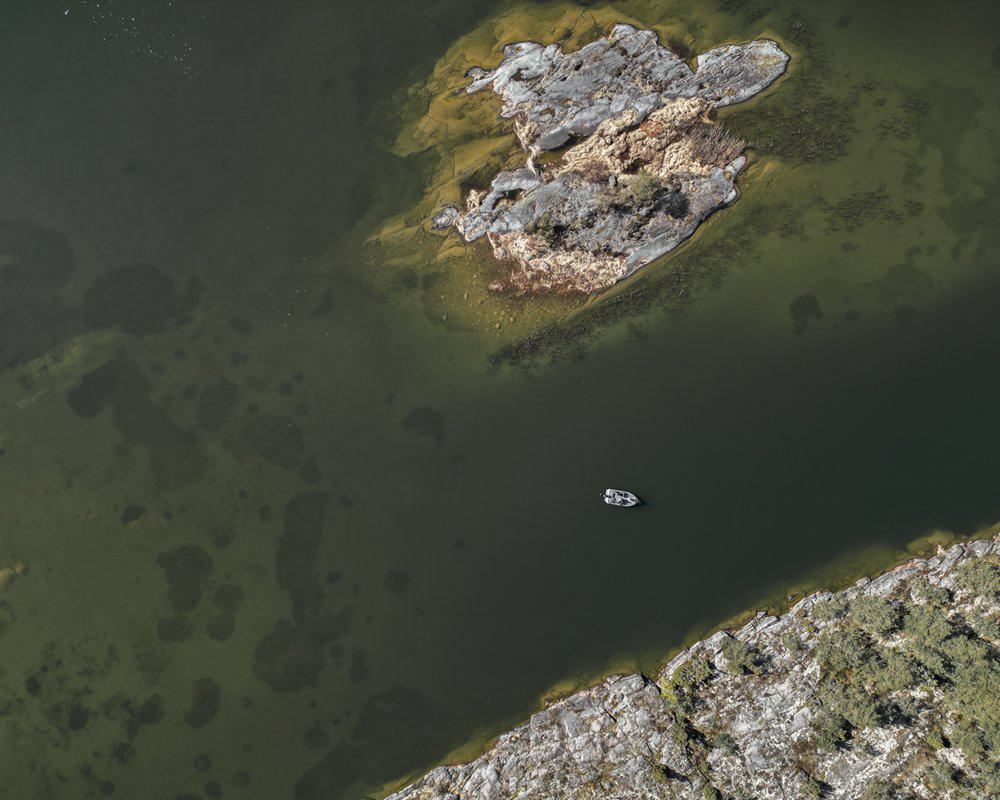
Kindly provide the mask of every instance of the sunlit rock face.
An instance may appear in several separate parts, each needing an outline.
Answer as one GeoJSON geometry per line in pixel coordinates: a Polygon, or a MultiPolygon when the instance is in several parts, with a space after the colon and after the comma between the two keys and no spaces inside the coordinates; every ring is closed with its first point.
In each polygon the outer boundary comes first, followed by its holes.
{"type": "Polygon", "coordinates": [[[523,42],[506,46],[503,61],[494,71],[472,68],[468,93],[490,88],[502,98],[501,117],[513,119],[517,138],[528,155],[526,167],[498,174],[487,191],[470,191],[465,210],[446,208],[434,218],[435,228],[454,226],[468,242],[487,236],[497,258],[511,264],[509,275],[492,288],[519,292],[599,292],[680,244],[711,213],[737,197],[734,179],[745,164],[744,144],[707,117],[712,108],[741,102],[759,93],[784,73],[789,57],[771,40],[719,47],[696,58],[696,70],[658,43],[655,33],[620,24],[608,35],[572,53],[563,53],[560,46],[523,42]],[[561,159],[540,158],[542,152],[565,148],[561,159]]]}

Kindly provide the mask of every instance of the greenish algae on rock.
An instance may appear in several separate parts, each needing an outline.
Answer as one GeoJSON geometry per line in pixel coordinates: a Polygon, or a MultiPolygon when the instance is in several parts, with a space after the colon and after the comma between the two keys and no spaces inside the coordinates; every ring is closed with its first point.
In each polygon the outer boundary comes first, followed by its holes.
{"type": "MultiPolygon", "coordinates": [[[[557,289],[574,288],[562,279],[511,281],[510,264],[498,262],[486,247],[470,245],[434,230],[434,224],[453,220],[455,215],[440,216],[441,208],[457,206],[472,194],[489,187],[498,174],[523,168],[524,152],[491,93],[467,93],[468,74],[485,78],[480,66],[504,61],[504,47],[511,42],[551,41],[570,60],[616,36],[615,30],[631,29],[691,75],[695,74],[681,58],[691,58],[696,43],[680,18],[664,9],[645,9],[639,20],[625,3],[598,3],[582,11],[576,3],[559,2],[545,5],[517,3],[506,6],[456,42],[438,62],[428,77],[409,88],[400,116],[405,121],[392,149],[395,155],[409,159],[420,158],[426,183],[425,195],[413,208],[384,222],[367,240],[364,279],[387,296],[407,288],[423,288],[424,312],[429,319],[455,330],[484,330],[508,345],[533,336],[548,324],[571,315],[586,299],[565,295],[533,296],[529,302],[518,295],[523,289],[550,284],[557,289]]],[[[788,56],[772,41],[746,44],[767,66],[765,79],[746,82],[752,95],[783,73],[788,56]],[[773,58],[757,52],[763,46],[773,58]]],[[[719,188],[717,202],[692,217],[684,235],[669,237],[672,248],[685,239],[708,212],[735,196],[730,182],[739,168],[728,169],[730,160],[715,166],[728,174],[726,192],[719,188]]],[[[725,34],[713,43],[721,56],[742,50],[725,34]]],[[[607,275],[605,280],[583,281],[583,291],[604,289],[614,280],[607,275]]],[[[694,111],[697,132],[714,128],[703,115],[707,108],[694,111]]],[[[733,89],[730,98],[715,97],[707,106],[746,99],[733,89]]],[[[552,160],[541,153],[533,162],[543,167],[552,160]]],[[[675,219],[668,214],[651,215],[670,225],[675,219]]],[[[638,267],[634,263],[624,268],[624,255],[619,272],[630,273],[638,267]]],[[[705,52],[706,75],[714,60],[705,52]]],[[[649,252],[637,262],[647,263],[656,257],[649,252]]]]}

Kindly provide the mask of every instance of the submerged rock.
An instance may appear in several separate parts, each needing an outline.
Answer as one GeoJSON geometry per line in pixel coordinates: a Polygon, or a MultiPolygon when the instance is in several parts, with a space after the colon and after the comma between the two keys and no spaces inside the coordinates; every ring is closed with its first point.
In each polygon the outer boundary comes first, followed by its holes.
{"type": "Polygon", "coordinates": [[[0,568],[0,592],[6,589],[17,578],[26,576],[28,572],[28,567],[22,563],[16,563],[5,567],[0,568]]]}
{"type": "Polygon", "coordinates": [[[194,276],[189,279],[183,292],[176,293],[173,278],[150,265],[140,264],[116,268],[98,276],[83,297],[83,322],[89,329],[100,330],[119,324],[124,333],[139,336],[164,332],[167,320],[182,315],[196,308],[203,287],[194,276]]]}
{"type": "Polygon", "coordinates": [[[803,599],[780,618],[761,612],[738,631],[718,633],[680,653],[662,670],[656,682],[641,675],[615,676],[547,707],[521,726],[501,736],[487,753],[467,765],[438,767],[388,800],[504,800],[518,798],[554,800],[570,797],[696,800],[719,797],[776,800],[788,798],[995,797],[1000,777],[994,758],[1000,736],[996,724],[997,651],[1000,644],[1000,536],[994,539],[954,545],[931,559],[917,559],[838,593],[820,592],[803,599]]]}
{"type": "Polygon", "coordinates": [[[544,291],[596,292],[606,288],[677,246],[712,212],[737,197],[734,179],[746,163],[742,155],[745,145],[707,117],[712,108],[741,102],[759,93],[784,73],[789,58],[773,41],[763,40],[717,48],[697,57],[694,72],[685,61],[659,44],[655,33],[619,23],[609,34],[573,53],[563,53],[559,46],[522,42],[506,46],[503,61],[493,72],[473,67],[468,93],[490,88],[502,98],[501,117],[513,118],[517,138],[528,155],[526,167],[498,174],[487,191],[470,191],[465,211],[446,207],[435,215],[431,227],[445,228],[453,224],[467,242],[487,236],[498,259],[514,261],[509,277],[492,288],[511,288],[521,293],[544,291]],[[542,165],[541,153],[570,145],[559,160],[542,165]]]}

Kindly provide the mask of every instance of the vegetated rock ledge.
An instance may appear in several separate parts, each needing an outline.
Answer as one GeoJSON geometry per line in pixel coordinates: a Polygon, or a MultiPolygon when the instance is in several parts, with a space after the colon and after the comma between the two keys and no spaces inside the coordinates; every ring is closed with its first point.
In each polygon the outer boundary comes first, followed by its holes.
{"type": "Polygon", "coordinates": [[[866,800],[983,798],[1000,796],[1000,661],[1000,537],[941,548],[933,558],[912,560],[872,580],[865,578],[843,591],[813,593],[779,617],[760,614],[736,632],[720,632],[682,652],[663,669],[655,682],[642,675],[615,676],[539,711],[527,723],[500,737],[494,748],[468,765],[439,767],[389,800],[474,800],[600,798],[759,799],[837,798],[866,800]]]}
{"type": "Polygon", "coordinates": [[[487,236],[497,259],[514,262],[508,277],[490,287],[525,293],[552,291],[592,293],[603,290],[679,245],[713,212],[738,197],[734,179],[745,166],[745,142],[732,136],[707,116],[713,108],[738,103],[756,95],[784,73],[789,58],[774,41],[762,40],[716,48],[696,58],[696,70],[658,43],[655,32],[618,23],[609,34],[570,54],[557,46],[524,41],[504,47],[504,60],[494,71],[472,68],[469,94],[489,87],[503,99],[501,117],[514,119],[515,134],[528,155],[526,167],[497,174],[489,191],[470,191],[464,212],[449,206],[434,216],[433,227],[443,229],[454,225],[467,242],[487,236]],[[569,145],[560,159],[546,163],[541,154],[569,145]]]}

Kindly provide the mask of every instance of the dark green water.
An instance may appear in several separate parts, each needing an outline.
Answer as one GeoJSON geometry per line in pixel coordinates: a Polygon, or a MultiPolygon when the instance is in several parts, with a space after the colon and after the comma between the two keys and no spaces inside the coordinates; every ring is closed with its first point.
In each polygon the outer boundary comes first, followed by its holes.
{"type": "Polygon", "coordinates": [[[552,684],[624,661],[652,665],[691,630],[738,611],[762,592],[862,547],[896,547],[937,527],[965,533],[1000,517],[998,189],[1000,170],[1000,7],[990,2],[951,2],[945,28],[938,2],[792,3],[622,2],[622,12],[653,25],[675,13],[700,48],[773,30],[807,54],[775,93],[730,121],[760,148],[737,205],[710,221],[694,243],[635,283],[641,290],[679,264],[710,265],[718,283],[678,314],[663,295],[585,338],[583,358],[493,370],[493,339],[438,324],[433,280],[388,293],[370,289],[358,243],[380,220],[419,198],[426,164],[389,155],[406,88],[425,76],[448,46],[506,4],[491,2],[87,2],[4,4],[0,56],[0,563],[28,566],[0,595],[0,744],[4,797],[156,797],[334,798],[362,796],[526,715],[552,684]],[[602,507],[596,493],[609,484],[635,489],[650,503],[630,514],[602,507]]]}

